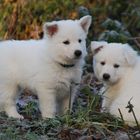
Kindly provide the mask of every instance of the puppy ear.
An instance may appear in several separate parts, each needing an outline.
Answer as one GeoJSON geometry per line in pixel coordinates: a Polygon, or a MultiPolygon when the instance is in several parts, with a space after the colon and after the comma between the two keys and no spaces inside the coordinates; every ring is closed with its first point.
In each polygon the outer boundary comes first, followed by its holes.
{"type": "Polygon", "coordinates": [[[58,25],[55,23],[48,22],[44,24],[43,29],[45,34],[51,37],[57,33],[58,31],[58,25]]]}
{"type": "Polygon", "coordinates": [[[104,46],[105,48],[105,44],[107,44],[107,42],[104,42],[92,41],[91,44],[90,48],[91,46],[91,50],[94,55],[98,53],[104,46]]]}
{"type": "Polygon", "coordinates": [[[85,16],[81,18],[80,18],[79,22],[81,26],[87,35],[88,31],[88,30],[91,24],[91,18],[92,20],[91,16],[87,15],[89,16],[85,16]]]}
{"type": "Polygon", "coordinates": [[[124,56],[127,62],[130,66],[134,66],[136,62],[137,56],[137,52],[132,49],[128,44],[125,44],[124,47],[124,56]]]}

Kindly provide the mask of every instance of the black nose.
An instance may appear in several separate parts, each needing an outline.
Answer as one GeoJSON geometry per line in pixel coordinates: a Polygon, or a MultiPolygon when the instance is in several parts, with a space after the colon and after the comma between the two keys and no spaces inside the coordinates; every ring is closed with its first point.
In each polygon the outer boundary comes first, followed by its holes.
{"type": "Polygon", "coordinates": [[[103,79],[107,81],[108,80],[110,79],[110,75],[106,73],[103,74],[103,79]]]}
{"type": "Polygon", "coordinates": [[[76,50],[74,53],[76,57],[80,57],[82,54],[83,53],[79,50],[76,50]]]}

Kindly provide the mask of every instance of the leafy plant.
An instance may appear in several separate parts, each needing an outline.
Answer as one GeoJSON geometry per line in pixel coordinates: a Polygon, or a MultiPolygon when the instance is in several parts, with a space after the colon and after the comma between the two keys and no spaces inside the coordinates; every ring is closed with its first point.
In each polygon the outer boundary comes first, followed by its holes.
{"type": "Polygon", "coordinates": [[[130,34],[120,22],[116,20],[113,20],[109,18],[108,19],[104,21],[101,25],[104,29],[105,27],[105,31],[102,33],[100,35],[98,39],[100,40],[104,40],[108,42],[116,42],[127,43],[129,39],[131,36],[130,34]]]}

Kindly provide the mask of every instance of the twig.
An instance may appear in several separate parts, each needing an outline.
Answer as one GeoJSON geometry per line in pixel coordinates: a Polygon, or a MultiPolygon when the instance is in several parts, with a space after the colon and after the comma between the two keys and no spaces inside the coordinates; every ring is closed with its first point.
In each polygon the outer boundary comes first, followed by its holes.
{"type": "Polygon", "coordinates": [[[69,98],[69,107],[68,112],[70,115],[71,111],[71,107],[72,95],[72,84],[70,85],[69,98]]]}
{"type": "Polygon", "coordinates": [[[138,129],[140,133],[140,127],[137,119],[135,113],[133,109],[134,107],[131,103],[132,97],[128,102],[128,104],[126,108],[128,108],[130,110],[127,112],[131,113],[132,112],[134,118],[138,129]]]}
{"type": "Polygon", "coordinates": [[[119,107],[118,110],[120,114],[121,120],[122,118],[123,123],[125,123],[123,116],[119,107]]]}
{"type": "Polygon", "coordinates": [[[132,38],[128,38],[128,40],[133,40],[134,42],[138,47],[140,50],[140,43],[136,40],[140,40],[140,37],[130,37],[132,38]]]}
{"type": "MultiPolygon", "coordinates": [[[[125,122],[122,114],[120,108],[118,108],[118,110],[120,114],[122,120],[125,125],[125,122]]],[[[132,140],[128,130],[127,131],[127,135],[129,139],[130,140],[132,140]]]]}
{"type": "Polygon", "coordinates": [[[138,47],[140,50],[140,43],[135,39],[134,41],[135,43],[138,47]]]}
{"type": "Polygon", "coordinates": [[[140,38],[140,37],[132,37],[128,38],[128,40],[139,40],[140,38]]]}
{"type": "MultiPolygon", "coordinates": [[[[118,110],[120,114],[120,116],[124,124],[125,124],[125,122],[121,111],[119,107],[118,110]]],[[[127,131],[127,135],[129,139],[130,140],[132,140],[128,130],[127,131]]]]}

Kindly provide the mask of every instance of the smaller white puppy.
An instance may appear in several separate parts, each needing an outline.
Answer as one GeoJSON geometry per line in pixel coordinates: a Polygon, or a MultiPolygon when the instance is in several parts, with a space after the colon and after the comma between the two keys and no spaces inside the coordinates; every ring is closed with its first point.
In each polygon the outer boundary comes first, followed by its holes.
{"type": "Polygon", "coordinates": [[[91,48],[94,54],[93,59],[93,66],[96,77],[105,84],[105,87],[107,87],[107,91],[105,93],[103,101],[102,108],[111,113],[119,117],[120,117],[120,113],[119,113],[118,109],[120,109],[122,114],[125,121],[130,125],[134,124],[135,121],[133,116],[132,113],[128,113],[128,109],[126,107],[131,98],[132,98],[131,102],[134,107],[134,111],[139,122],[140,122],[140,99],[139,101],[140,95],[140,58],[137,54],[128,44],[114,43],[101,42],[93,41],[91,44],[91,48]]]}

